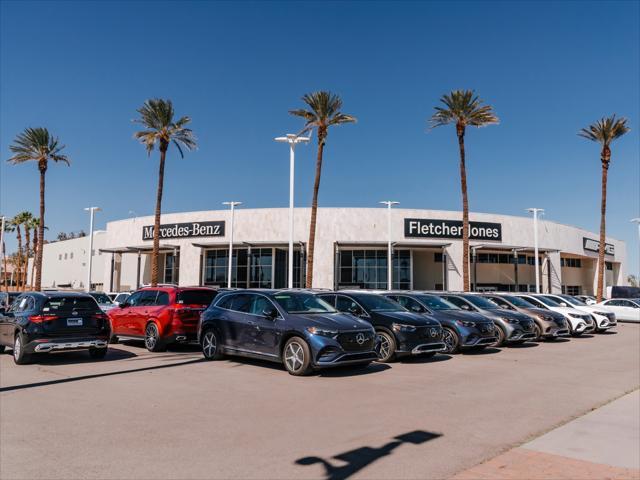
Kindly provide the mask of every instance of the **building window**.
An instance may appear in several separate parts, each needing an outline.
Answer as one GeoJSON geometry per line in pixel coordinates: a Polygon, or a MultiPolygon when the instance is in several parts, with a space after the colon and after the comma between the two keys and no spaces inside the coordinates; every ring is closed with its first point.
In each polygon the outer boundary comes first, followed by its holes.
{"type": "MultiPolygon", "coordinates": [[[[339,254],[339,271],[338,288],[351,287],[374,289],[387,289],[387,250],[342,250],[339,254]]],[[[407,250],[396,250],[393,255],[392,263],[393,267],[393,289],[409,289],[411,285],[411,252],[407,250]]]]}
{"type": "Polygon", "coordinates": [[[59,260],[62,260],[62,254],[59,254],[59,260]]]}
{"type": "Polygon", "coordinates": [[[577,258],[561,258],[561,267],[578,268],[582,268],[581,259],[577,258]]]}
{"type": "Polygon", "coordinates": [[[169,254],[165,254],[164,275],[163,274],[164,283],[179,283],[179,254],[176,255],[167,253],[169,254]]]}
{"type": "Polygon", "coordinates": [[[70,259],[73,259],[73,255],[74,255],[72,251],[70,254],[70,259]]]}
{"type": "Polygon", "coordinates": [[[565,294],[574,296],[576,295],[580,295],[581,293],[582,287],[580,286],[568,286],[562,285],[562,293],[565,294]]]}
{"type": "Polygon", "coordinates": [[[606,268],[606,270],[611,271],[613,271],[613,264],[610,262],[605,262],[606,268]]]}
{"type": "Polygon", "coordinates": [[[442,263],[443,261],[443,253],[441,252],[435,252],[434,255],[434,263],[442,263]]]}
{"type": "Polygon", "coordinates": [[[64,255],[64,259],[66,260],[68,256],[68,255],[66,252],[64,255]]]}
{"type": "Polygon", "coordinates": [[[251,250],[249,257],[249,271],[250,275],[249,286],[251,288],[272,288],[273,260],[273,250],[270,248],[256,248],[251,250]]]}
{"type": "MultiPolygon", "coordinates": [[[[527,264],[533,266],[534,266],[535,260],[535,256],[527,256],[527,264]]],[[[538,256],[538,263],[539,267],[543,263],[542,258],[541,256],[538,256]]]]}

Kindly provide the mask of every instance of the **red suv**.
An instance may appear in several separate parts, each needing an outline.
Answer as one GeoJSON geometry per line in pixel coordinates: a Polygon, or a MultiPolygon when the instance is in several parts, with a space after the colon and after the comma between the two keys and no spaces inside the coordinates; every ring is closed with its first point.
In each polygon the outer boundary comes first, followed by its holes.
{"type": "Polygon", "coordinates": [[[111,325],[111,343],[117,343],[119,338],[138,339],[144,339],[146,348],[150,351],[155,352],[164,350],[168,344],[197,340],[197,329],[200,313],[208,307],[217,294],[217,290],[204,287],[157,286],[143,288],[130,295],[125,302],[107,312],[111,325]]]}

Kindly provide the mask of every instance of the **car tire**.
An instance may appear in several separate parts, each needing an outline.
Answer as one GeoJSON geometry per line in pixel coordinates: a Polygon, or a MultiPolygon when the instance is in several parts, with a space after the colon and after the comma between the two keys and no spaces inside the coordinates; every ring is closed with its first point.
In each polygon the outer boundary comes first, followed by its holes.
{"type": "Polygon", "coordinates": [[[16,364],[21,365],[28,364],[31,360],[31,355],[26,353],[24,349],[25,344],[25,340],[24,336],[20,331],[14,336],[13,355],[13,359],[16,364]]]}
{"type": "Polygon", "coordinates": [[[384,330],[380,330],[376,332],[378,339],[378,361],[385,363],[391,362],[396,359],[396,344],[395,337],[391,334],[384,330]]]}
{"type": "Polygon", "coordinates": [[[209,361],[214,360],[219,360],[223,356],[222,352],[222,348],[218,337],[213,329],[209,329],[204,331],[201,338],[201,343],[200,343],[204,358],[209,361]]]}
{"type": "Polygon", "coordinates": [[[502,347],[505,345],[506,335],[502,329],[502,328],[496,325],[497,340],[494,344],[493,346],[498,347],[502,347]]]}
{"type": "Polygon", "coordinates": [[[5,347],[4,345],[0,345],[0,354],[4,353],[5,347]]]}
{"type": "Polygon", "coordinates": [[[102,359],[106,356],[108,348],[90,348],[89,351],[89,355],[91,359],[102,359]]]}
{"type": "Polygon", "coordinates": [[[151,352],[160,352],[165,350],[165,346],[161,340],[159,330],[157,326],[154,322],[149,322],[145,329],[145,336],[144,340],[146,349],[151,352]]]}
{"type": "Polygon", "coordinates": [[[542,341],[543,339],[542,334],[542,330],[540,326],[536,323],[534,325],[534,332],[536,336],[534,340],[538,342],[542,341]]]}
{"type": "Polygon", "coordinates": [[[444,353],[451,354],[459,353],[460,349],[460,340],[456,332],[452,329],[444,327],[443,332],[443,341],[446,347],[446,349],[444,353]]]}
{"type": "Polygon", "coordinates": [[[311,359],[311,351],[306,341],[299,337],[292,337],[286,342],[282,356],[283,362],[288,373],[295,376],[303,376],[308,375],[312,372],[311,359]]]}

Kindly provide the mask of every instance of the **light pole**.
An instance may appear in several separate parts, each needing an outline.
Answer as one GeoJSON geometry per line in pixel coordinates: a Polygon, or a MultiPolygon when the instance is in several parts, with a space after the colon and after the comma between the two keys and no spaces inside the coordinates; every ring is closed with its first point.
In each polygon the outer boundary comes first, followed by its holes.
{"type": "Polygon", "coordinates": [[[223,202],[223,205],[226,205],[230,206],[231,215],[230,224],[230,237],[229,244],[228,267],[228,278],[227,287],[231,289],[232,283],[232,263],[233,241],[234,215],[235,207],[241,205],[243,202],[235,201],[229,201],[227,202],[223,202]]]}
{"type": "MultiPolygon", "coordinates": [[[[535,271],[536,293],[539,294],[540,292],[539,264],[538,251],[538,232],[537,227],[538,213],[544,213],[544,209],[538,208],[528,208],[527,211],[533,213],[534,240],[534,265],[535,271]]],[[[549,292],[551,287],[549,284],[549,292]]]]}
{"type": "Polygon", "coordinates": [[[387,206],[387,210],[388,214],[387,216],[388,236],[388,267],[387,290],[392,290],[393,285],[392,284],[393,275],[392,254],[391,227],[391,210],[392,206],[399,204],[401,202],[395,201],[380,201],[379,203],[387,206]]]}
{"type": "MultiPolygon", "coordinates": [[[[90,212],[90,229],[89,238],[88,263],[87,284],[86,288],[87,292],[91,291],[92,261],[93,242],[94,220],[94,216],[95,212],[102,210],[98,207],[88,207],[83,210],[90,212]]],[[[38,248],[42,248],[40,244],[38,248]]]]}
{"type": "Polygon", "coordinates": [[[295,145],[298,143],[307,143],[310,141],[310,137],[304,137],[293,134],[288,134],[283,137],[276,137],[274,141],[288,143],[290,152],[290,168],[289,191],[289,242],[288,265],[288,288],[293,289],[293,247],[294,225],[294,189],[295,167],[295,145]]]}
{"type": "MultiPolygon", "coordinates": [[[[638,227],[639,242],[640,240],[640,217],[636,218],[634,218],[630,220],[632,223],[636,223],[638,227]]],[[[3,218],[3,223],[4,221],[4,216],[3,218]]]]}
{"type": "MultiPolygon", "coordinates": [[[[5,219],[5,216],[1,216],[0,219],[0,249],[2,250],[1,255],[0,261],[3,263],[0,265],[4,266],[4,259],[5,255],[4,242],[5,219]]],[[[3,272],[3,279],[1,280],[5,281],[5,289],[7,288],[6,283],[6,276],[7,272],[3,272]]],[[[0,267],[0,271],[2,271],[2,267],[0,267]]],[[[7,300],[7,305],[8,303],[8,298],[7,300]]]]}

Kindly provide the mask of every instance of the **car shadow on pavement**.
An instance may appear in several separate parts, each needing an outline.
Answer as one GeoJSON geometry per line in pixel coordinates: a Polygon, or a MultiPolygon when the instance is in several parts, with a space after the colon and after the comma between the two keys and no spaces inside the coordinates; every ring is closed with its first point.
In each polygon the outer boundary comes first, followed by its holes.
{"type": "Polygon", "coordinates": [[[544,342],[540,342],[538,343],[543,343],[546,345],[561,344],[566,343],[571,341],[571,339],[569,338],[555,338],[557,339],[547,340],[542,341],[544,342]]]}
{"type": "Polygon", "coordinates": [[[594,335],[592,334],[584,334],[579,336],[573,337],[571,338],[575,340],[584,339],[589,339],[594,338],[594,335]]]}
{"type": "Polygon", "coordinates": [[[82,363],[102,363],[127,359],[136,357],[135,353],[125,350],[109,347],[107,354],[103,359],[92,359],[87,351],[60,352],[54,353],[34,354],[32,362],[35,364],[51,366],[58,365],[66,365],[82,363]]]}
{"type": "Polygon", "coordinates": [[[343,377],[357,376],[378,373],[391,369],[392,367],[387,364],[374,362],[365,367],[363,366],[358,367],[356,366],[342,366],[324,369],[317,371],[317,375],[323,377],[330,377],[334,378],[343,377]]]}
{"type": "Polygon", "coordinates": [[[414,363],[420,364],[425,363],[436,363],[450,360],[454,357],[448,354],[438,354],[432,357],[427,357],[418,355],[414,355],[406,357],[400,358],[399,363],[413,364],[414,363]]]}
{"type": "Polygon", "coordinates": [[[470,349],[463,350],[459,353],[466,356],[467,355],[473,356],[474,355],[486,355],[499,353],[502,351],[500,348],[494,347],[486,347],[488,348],[480,349],[474,349],[470,348],[470,349]]]}
{"type": "Polygon", "coordinates": [[[335,455],[329,459],[325,459],[314,456],[304,457],[295,461],[296,465],[307,466],[321,464],[325,470],[325,474],[323,478],[327,480],[339,480],[346,479],[378,460],[393,453],[394,450],[404,444],[419,445],[442,436],[442,434],[418,430],[395,436],[393,440],[380,447],[373,447],[365,446],[335,455]]]}
{"type": "Polygon", "coordinates": [[[607,330],[606,331],[600,332],[597,334],[606,336],[611,335],[617,335],[618,333],[617,331],[607,330]]]}
{"type": "Polygon", "coordinates": [[[167,364],[145,367],[116,371],[85,375],[38,382],[8,386],[4,387],[0,387],[0,393],[5,392],[46,386],[92,379],[141,372],[145,371],[156,370],[204,362],[203,358],[184,361],[167,364]]]}
{"type": "Polygon", "coordinates": [[[509,348],[514,349],[523,349],[537,347],[540,345],[538,343],[528,342],[527,343],[511,345],[508,345],[509,348]]]}

